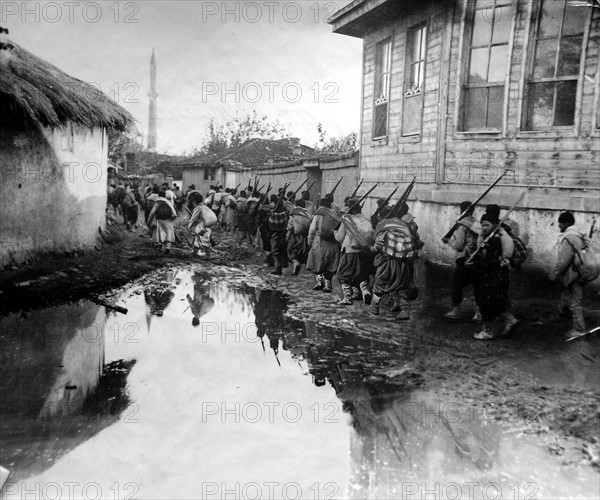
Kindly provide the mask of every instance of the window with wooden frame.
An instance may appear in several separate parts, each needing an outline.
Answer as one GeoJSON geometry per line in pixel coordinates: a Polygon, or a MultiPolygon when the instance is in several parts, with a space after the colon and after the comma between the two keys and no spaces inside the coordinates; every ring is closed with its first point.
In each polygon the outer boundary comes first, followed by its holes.
{"type": "Polygon", "coordinates": [[[583,44],[588,8],[566,0],[540,0],[537,4],[537,14],[533,37],[530,46],[528,78],[524,86],[523,118],[522,129],[527,130],[546,130],[563,127],[572,127],[575,122],[575,112],[581,60],[583,51],[583,44]]]}
{"type": "Polygon", "coordinates": [[[373,111],[373,140],[382,139],[387,137],[388,131],[389,98],[390,94],[391,66],[391,61],[392,43],[391,38],[376,44],[375,75],[374,108],[373,111]]]}
{"type": "Polygon", "coordinates": [[[423,106],[423,90],[425,79],[425,71],[427,40],[427,31],[426,24],[423,23],[408,29],[407,34],[405,65],[405,77],[403,93],[402,134],[404,136],[416,135],[421,134],[423,106]]]}
{"type": "Polygon", "coordinates": [[[466,42],[465,61],[461,100],[461,110],[460,131],[500,132],[503,124],[507,65],[509,56],[509,45],[513,14],[511,2],[507,0],[478,0],[474,2],[468,1],[468,6],[465,38],[466,42]]]}

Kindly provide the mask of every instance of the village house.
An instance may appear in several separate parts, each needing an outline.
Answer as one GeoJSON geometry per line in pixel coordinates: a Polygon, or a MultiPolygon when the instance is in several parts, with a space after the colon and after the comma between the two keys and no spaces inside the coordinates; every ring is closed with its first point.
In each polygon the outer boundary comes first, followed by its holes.
{"type": "Polygon", "coordinates": [[[379,181],[380,186],[366,205],[372,210],[375,198],[389,193],[396,183],[418,179],[409,204],[416,217],[430,260],[449,263],[453,257],[440,240],[458,216],[458,203],[474,199],[507,168],[507,175],[483,202],[508,207],[529,187],[526,197],[509,221],[534,253],[528,264],[543,271],[554,261],[554,245],[558,232],[556,221],[561,210],[574,211],[578,225],[588,231],[600,212],[600,127],[599,96],[600,6],[598,0],[463,0],[443,1],[355,0],[328,18],[334,32],[363,39],[363,56],[359,170],[367,188],[379,181]]]}
{"type": "Polygon", "coordinates": [[[0,267],[20,264],[29,259],[50,252],[62,253],[88,250],[98,244],[99,232],[104,229],[107,198],[107,129],[126,130],[133,122],[132,116],[95,88],[66,74],[54,66],[40,59],[4,37],[0,42],[0,170],[2,177],[0,184],[0,211],[2,215],[0,234],[0,267]]]}
{"type": "Polygon", "coordinates": [[[210,186],[215,185],[232,188],[240,184],[241,188],[247,186],[250,179],[254,177],[253,171],[258,167],[270,163],[278,163],[286,161],[300,159],[314,153],[313,149],[300,143],[299,139],[295,138],[271,140],[254,138],[246,141],[238,146],[232,147],[218,153],[212,153],[196,156],[176,164],[182,171],[182,181],[184,189],[193,184],[203,194],[208,193],[210,186]]]}

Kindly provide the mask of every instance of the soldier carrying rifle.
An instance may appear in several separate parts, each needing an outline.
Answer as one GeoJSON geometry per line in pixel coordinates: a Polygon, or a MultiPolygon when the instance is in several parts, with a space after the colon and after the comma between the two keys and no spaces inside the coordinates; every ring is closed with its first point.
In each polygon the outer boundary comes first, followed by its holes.
{"type": "Polygon", "coordinates": [[[376,269],[372,300],[368,313],[372,315],[378,315],[380,311],[380,302],[383,295],[387,293],[393,297],[395,303],[392,312],[399,312],[395,319],[404,320],[410,319],[410,308],[409,301],[415,299],[418,291],[414,285],[414,262],[418,255],[418,251],[424,246],[418,235],[418,227],[414,221],[414,217],[408,212],[408,206],[406,202],[417,178],[414,178],[394,207],[388,209],[382,214],[384,208],[395,191],[382,203],[374,215],[373,220],[380,220],[375,229],[375,241],[373,249],[376,253],[375,262],[376,269]]]}

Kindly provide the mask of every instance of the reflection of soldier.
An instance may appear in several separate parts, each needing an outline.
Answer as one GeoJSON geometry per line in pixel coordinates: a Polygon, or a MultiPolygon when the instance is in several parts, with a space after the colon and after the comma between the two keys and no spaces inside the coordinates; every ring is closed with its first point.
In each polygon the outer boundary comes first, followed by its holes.
{"type": "Polygon", "coordinates": [[[284,325],[284,320],[283,313],[286,308],[286,303],[285,299],[280,293],[258,289],[255,293],[254,313],[255,317],[255,322],[257,330],[257,334],[261,339],[266,333],[269,337],[276,332],[281,332],[284,325]]]}
{"type": "Polygon", "coordinates": [[[150,306],[150,312],[158,317],[162,316],[164,311],[169,305],[174,296],[174,294],[171,289],[171,285],[175,278],[177,273],[173,271],[168,271],[162,274],[161,273],[159,280],[147,287],[144,291],[145,302],[150,306]]]}
{"type": "Polygon", "coordinates": [[[215,302],[210,295],[210,291],[203,280],[197,276],[194,276],[194,295],[193,299],[188,293],[186,296],[190,306],[191,311],[193,315],[192,324],[194,326],[198,326],[200,322],[200,317],[204,316],[214,308],[215,302]]]}

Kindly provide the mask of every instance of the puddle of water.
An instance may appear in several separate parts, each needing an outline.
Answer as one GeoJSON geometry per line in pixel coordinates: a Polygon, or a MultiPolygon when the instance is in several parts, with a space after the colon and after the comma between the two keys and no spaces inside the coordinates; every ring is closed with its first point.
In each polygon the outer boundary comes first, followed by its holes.
{"type": "Polygon", "coordinates": [[[396,347],[396,363],[390,367],[390,344],[284,317],[285,297],[197,272],[172,270],[143,287],[131,289],[119,302],[130,310],[126,316],[105,313],[103,308],[87,303],[31,313],[28,318],[13,316],[0,320],[3,364],[0,391],[2,398],[2,463],[14,472],[4,492],[6,498],[22,498],[25,491],[38,493],[37,497],[182,498],[414,498],[547,498],[586,498],[600,495],[597,473],[588,468],[564,467],[535,442],[496,424],[464,406],[432,397],[414,367],[415,347],[396,347]]]}

